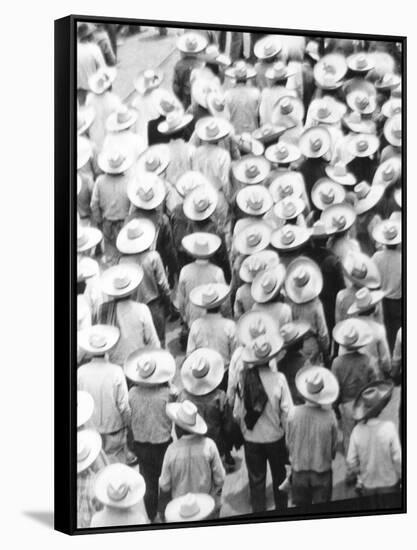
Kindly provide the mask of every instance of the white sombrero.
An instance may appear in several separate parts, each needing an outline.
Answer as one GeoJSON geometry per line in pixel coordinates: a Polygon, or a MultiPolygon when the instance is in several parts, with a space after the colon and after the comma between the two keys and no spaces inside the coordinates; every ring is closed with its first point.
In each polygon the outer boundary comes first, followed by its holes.
{"type": "Polygon", "coordinates": [[[391,98],[382,105],[381,110],[382,114],[387,118],[390,118],[395,115],[400,114],[401,114],[402,110],[402,102],[401,98],[397,98],[393,97],[394,98],[391,98]]]}
{"type": "Polygon", "coordinates": [[[234,245],[238,252],[245,255],[249,255],[266,249],[270,242],[271,234],[271,228],[265,221],[256,221],[246,226],[234,236],[234,245]]]}
{"type": "Polygon", "coordinates": [[[230,67],[225,70],[225,75],[233,79],[240,80],[247,80],[256,77],[256,69],[242,60],[237,60],[234,65],[230,67]]]}
{"type": "Polygon", "coordinates": [[[373,238],[379,243],[385,245],[397,245],[402,242],[402,238],[401,223],[397,221],[389,220],[384,220],[379,224],[375,227],[372,233],[373,238]]]}
{"type": "Polygon", "coordinates": [[[110,114],[106,120],[106,128],[108,132],[118,132],[127,129],[131,127],[135,124],[138,117],[137,111],[130,109],[124,105],[121,105],[117,110],[110,114]]]}
{"type": "Polygon", "coordinates": [[[150,172],[141,172],[135,179],[131,179],[128,184],[127,193],[130,201],[137,207],[147,210],[152,210],[161,205],[164,200],[166,193],[166,188],[164,182],[157,174],[150,172]]]}
{"type": "Polygon", "coordinates": [[[79,136],[77,139],[77,170],[79,170],[85,166],[92,156],[93,150],[90,140],[83,136],[79,136]]]}
{"type": "Polygon", "coordinates": [[[275,268],[279,262],[279,257],[276,251],[269,250],[265,250],[252,254],[243,260],[239,270],[239,276],[241,280],[247,283],[252,283],[257,275],[264,272],[269,269],[275,268]]]}
{"type": "Polygon", "coordinates": [[[278,250],[288,251],[297,249],[307,243],[311,236],[311,230],[306,227],[290,224],[286,224],[281,228],[274,231],[271,236],[271,245],[278,250]]]}
{"type": "Polygon", "coordinates": [[[86,391],[82,391],[78,390],[77,393],[77,428],[79,428],[88,422],[92,415],[94,410],[94,402],[93,398],[90,393],[86,391]]]}
{"type": "Polygon", "coordinates": [[[347,170],[345,163],[339,161],[333,165],[329,165],[325,166],[325,170],[328,177],[332,180],[341,185],[350,186],[355,185],[357,181],[355,175],[347,170]]]}
{"type": "Polygon", "coordinates": [[[348,84],[347,89],[346,102],[351,109],[365,115],[373,113],[377,107],[376,92],[375,88],[370,82],[360,79],[354,79],[348,84]]]}
{"type": "Polygon", "coordinates": [[[86,106],[84,107],[79,107],[77,111],[77,135],[79,136],[86,132],[91,125],[95,117],[95,110],[91,107],[86,106]]]}
{"type": "Polygon", "coordinates": [[[196,54],[202,52],[207,47],[208,43],[207,37],[202,34],[198,32],[193,31],[189,31],[180,36],[177,41],[177,47],[181,52],[191,54],[196,54]]]}
{"type": "Polygon", "coordinates": [[[342,112],[337,101],[333,98],[329,96],[325,96],[319,99],[313,100],[308,111],[309,115],[317,122],[323,124],[334,124],[340,121],[342,117],[342,112]]]}
{"type": "Polygon", "coordinates": [[[99,455],[102,447],[102,440],[100,435],[97,431],[90,429],[83,429],[77,432],[77,474],[80,474],[92,465],[99,455]]]}
{"type": "Polygon", "coordinates": [[[85,252],[93,248],[98,245],[101,241],[103,237],[102,233],[99,229],[87,226],[78,226],[77,231],[77,253],[85,252]]]}
{"type": "Polygon", "coordinates": [[[288,78],[294,75],[295,73],[294,69],[290,69],[283,61],[277,61],[270,67],[265,71],[265,78],[271,81],[276,82],[289,79],[288,78]]]}
{"type": "Polygon", "coordinates": [[[193,115],[190,113],[186,113],[181,109],[175,109],[174,111],[170,112],[166,115],[166,119],[158,124],[158,130],[160,133],[169,135],[177,132],[189,125],[193,119],[193,115]]]}
{"type": "Polygon", "coordinates": [[[358,252],[351,252],[344,257],[342,263],[344,274],[353,282],[358,286],[362,287],[366,287],[370,289],[376,289],[381,287],[381,277],[378,268],[372,259],[364,253],[358,252]]]}
{"type": "Polygon", "coordinates": [[[264,145],[260,141],[255,139],[250,133],[246,132],[240,134],[233,137],[239,149],[242,153],[257,156],[261,156],[264,152],[264,145]]]}
{"type": "Polygon", "coordinates": [[[200,285],[194,288],[190,293],[189,299],[192,304],[198,307],[208,310],[216,308],[224,302],[229,296],[231,289],[228,285],[221,283],[210,283],[200,285]]]}
{"type": "Polygon", "coordinates": [[[303,103],[299,98],[292,96],[288,95],[284,95],[279,98],[273,110],[271,118],[272,121],[277,124],[291,119],[296,122],[299,122],[303,120],[305,111],[303,103]]]}
{"type": "Polygon", "coordinates": [[[97,70],[94,74],[89,77],[88,83],[90,90],[97,95],[100,95],[110,88],[114,81],[116,77],[117,73],[117,69],[114,67],[105,67],[97,70]]]}
{"type": "Polygon", "coordinates": [[[129,150],[124,151],[120,150],[112,150],[108,149],[101,152],[98,156],[97,162],[99,166],[102,171],[109,174],[116,175],[121,174],[127,171],[133,164],[135,160],[133,152],[129,150]]]}
{"type": "Polygon", "coordinates": [[[363,181],[354,186],[354,193],[357,199],[357,201],[354,207],[358,216],[368,211],[374,207],[381,200],[383,196],[386,188],[382,185],[374,185],[370,186],[366,181],[363,181]]]}
{"type": "Polygon", "coordinates": [[[354,350],[368,345],[373,341],[374,337],[371,329],[367,323],[360,319],[352,318],[343,320],[335,325],[332,335],[335,341],[342,346],[348,349],[354,350]]]}
{"type": "Polygon", "coordinates": [[[188,400],[186,400],[181,403],[170,403],[166,405],[166,412],[169,418],[178,426],[187,432],[199,435],[203,435],[207,433],[207,424],[198,412],[196,405],[188,400]]]}
{"type": "Polygon", "coordinates": [[[205,186],[212,187],[212,185],[206,176],[200,172],[195,170],[189,170],[181,175],[176,182],[175,187],[179,195],[184,198],[193,190],[200,186],[205,186]]]}
{"type": "Polygon", "coordinates": [[[270,165],[268,161],[262,157],[256,156],[248,156],[232,164],[232,172],[235,178],[240,182],[244,184],[261,184],[266,178],[270,171],[270,165]]]}
{"type": "Polygon", "coordinates": [[[258,303],[265,303],[271,301],[280,291],[285,279],[286,270],[284,265],[280,263],[277,265],[259,273],[252,282],[251,291],[252,298],[258,303]]]}
{"type": "Polygon", "coordinates": [[[331,144],[331,137],[327,129],[321,126],[312,127],[304,131],[299,140],[299,147],[303,155],[309,158],[318,158],[323,156],[329,151],[331,144]]]}
{"type": "Polygon", "coordinates": [[[225,118],[217,117],[205,117],[198,120],[195,126],[195,131],[198,137],[203,141],[208,142],[217,141],[226,137],[233,131],[233,127],[225,118]]]}
{"type": "Polygon", "coordinates": [[[84,281],[98,274],[99,272],[99,267],[98,262],[91,258],[87,256],[83,256],[77,260],[77,282],[84,281]]]}
{"type": "Polygon", "coordinates": [[[170,161],[170,153],[169,146],[165,144],[157,144],[151,146],[141,154],[137,161],[137,170],[139,173],[144,172],[151,172],[160,175],[165,171],[170,161]]]}
{"type": "Polygon", "coordinates": [[[269,35],[260,39],[255,43],[254,48],[254,53],[257,58],[261,60],[265,59],[269,59],[277,55],[282,49],[282,45],[279,37],[273,35],[269,35]]]}
{"type": "Polygon", "coordinates": [[[312,260],[303,256],[292,261],[288,267],[285,282],[285,287],[286,293],[293,303],[300,304],[307,303],[320,295],[323,288],[323,277],[319,266],[312,260]]]}
{"type": "Polygon", "coordinates": [[[167,522],[176,522],[199,521],[206,519],[211,515],[215,507],[215,501],[212,495],[200,493],[187,493],[187,494],[174,499],[167,504],[165,511],[165,518],[167,522]]]}
{"type": "Polygon", "coordinates": [[[261,216],[270,210],[273,205],[273,200],[267,188],[262,185],[250,185],[252,186],[247,186],[239,190],[236,197],[236,202],[241,211],[250,216],[261,216]]]}
{"type": "Polygon", "coordinates": [[[320,366],[309,366],[301,369],[297,374],[295,380],[296,388],[303,398],[310,402],[325,406],[330,405],[335,402],[339,394],[339,385],[337,380],[333,373],[327,368],[320,366]]]}
{"type": "Polygon", "coordinates": [[[135,351],[126,358],[124,366],[124,372],[126,377],[131,381],[137,384],[151,386],[163,384],[172,380],[175,374],[176,366],[174,357],[167,350],[159,349],[143,348],[135,351]]]}
{"type": "Polygon", "coordinates": [[[356,219],[356,213],[354,209],[350,204],[344,203],[340,203],[326,208],[322,213],[320,219],[326,228],[327,232],[331,234],[347,231],[354,223],[356,219]]]}
{"type": "Polygon", "coordinates": [[[273,163],[278,164],[286,164],[294,162],[301,157],[301,153],[300,149],[296,145],[292,143],[288,143],[281,141],[280,142],[267,148],[265,154],[266,159],[273,163]]]}
{"type": "Polygon", "coordinates": [[[126,509],[136,505],[143,499],[146,489],[145,481],[141,474],[136,470],[122,463],[115,463],[107,466],[98,472],[94,484],[94,492],[97,499],[103,504],[112,508],[122,509],[126,509]]]}
{"type": "Polygon", "coordinates": [[[375,154],[378,150],[380,144],[380,140],[376,135],[370,134],[357,134],[352,137],[347,146],[349,152],[356,157],[369,157],[375,154]]]}
{"type": "Polygon", "coordinates": [[[196,258],[206,259],[212,256],[217,252],[221,245],[221,241],[220,237],[214,234],[205,232],[197,232],[184,236],[181,242],[184,249],[192,256],[196,258]]]}
{"type": "Polygon", "coordinates": [[[355,133],[360,134],[376,134],[377,129],[375,121],[370,118],[366,118],[362,117],[361,113],[357,111],[351,111],[343,116],[342,121],[345,126],[350,130],[355,133]]]}
{"type": "Polygon", "coordinates": [[[220,353],[213,349],[203,347],[197,349],[187,356],[181,367],[181,378],[184,387],[190,394],[198,396],[205,395],[211,392],[218,387],[222,380],[224,375],[224,361],[220,353]]]}
{"type": "Polygon", "coordinates": [[[103,293],[109,296],[120,298],[131,294],[136,290],[143,278],[143,270],[138,264],[131,262],[133,263],[124,263],[110,267],[103,272],[101,276],[101,286],[103,293]]]}
{"type": "Polygon", "coordinates": [[[365,51],[361,51],[351,55],[347,57],[347,64],[350,69],[356,72],[366,73],[367,72],[374,68],[375,64],[372,55],[365,51]]]}
{"type": "Polygon", "coordinates": [[[77,342],[80,348],[92,355],[101,355],[107,352],[117,344],[120,336],[120,330],[114,326],[101,324],[97,324],[86,328],[78,332],[77,337],[77,342]]]}
{"type": "Polygon", "coordinates": [[[342,80],[346,73],[348,68],[345,57],[337,53],[333,54],[328,54],[322,57],[316,64],[313,70],[316,83],[321,89],[335,89],[343,85],[342,80]]]}
{"type": "Polygon", "coordinates": [[[216,89],[217,90],[210,91],[207,95],[207,108],[211,116],[225,118],[226,120],[230,120],[230,112],[226,104],[225,98],[225,94],[220,90],[216,89]]]}
{"type": "Polygon", "coordinates": [[[215,211],[218,201],[218,194],[212,185],[208,186],[199,186],[189,193],[185,198],[183,204],[183,210],[186,217],[191,220],[196,221],[201,221],[210,217],[215,211]]]}
{"type": "Polygon", "coordinates": [[[283,220],[288,220],[293,219],[297,217],[304,211],[306,206],[304,200],[298,197],[291,196],[282,199],[275,204],[274,209],[274,214],[279,218],[283,220]]]}
{"type": "Polygon", "coordinates": [[[390,186],[398,182],[401,177],[402,171],[402,161],[400,155],[394,155],[383,162],[379,165],[375,173],[373,178],[372,185],[382,185],[386,187],[390,186]]]}
{"type": "Polygon", "coordinates": [[[159,87],[163,80],[163,74],[162,70],[158,69],[148,69],[139,73],[138,77],[134,80],[134,85],[137,91],[142,95],[144,95],[148,92],[153,90],[159,87]]]}
{"type": "Polygon", "coordinates": [[[118,250],[124,254],[137,254],[149,249],[154,241],[156,234],[156,228],[152,221],[145,218],[135,218],[128,222],[120,231],[117,237],[116,244],[118,250]]]}
{"type": "Polygon", "coordinates": [[[324,210],[330,206],[336,204],[338,204],[344,201],[346,194],[345,189],[339,184],[327,178],[319,178],[314,185],[311,192],[311,199],[314,205],[320,210],[324,210]]]}
{"type": "Polygon", "coordinates": [[[401,120],[402,116],[400,112],[399,114],[395,114],[385,122],[384,129],[384,135],[388,142],[395,147],[401,147],[402,143],[402,124],[401,120]]]}
{"type": "Polygon", "coordinates": [[[363,287],[356,292],[354,301],[352,305],[348,309],[347,314],[353,316],[365,312],[372,308],[383,299],[385,294],[382,290],[373,290],[373,291],[366,287],[363,287]]]}
{"type": "Polygon", "coordinates": [[[270,193],[275,203],[285,198],[290,197],[298,198],[302,197],[304,189],[303,178],[299,172],[293,171],[289,171],[283,173],[275,178],[270,185],[269,188],[270,193]]]}
{"type": "Polygon", "coordinates": [[[183,106],[179,100],[172,92],[165,89],[157,89],[152,95],[152,99],[155,108],[161,116],[167,117],[167,115],[176,111],[183,111],[183,106]]]}

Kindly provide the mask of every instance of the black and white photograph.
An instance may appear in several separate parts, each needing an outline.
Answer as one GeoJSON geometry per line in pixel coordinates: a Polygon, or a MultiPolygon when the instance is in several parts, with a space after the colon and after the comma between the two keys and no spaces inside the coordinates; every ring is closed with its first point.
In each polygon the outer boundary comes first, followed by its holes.
{"type": "Polygon", "coordinates": [[[402,128],[404,124],[404,37],[339,34],[299,31],[246,31],[242,28],[155,23],[79,16],[75,22],[74,137],[76,165],[72,175],[75,226],[76,351],[73,358],[75,385],[73,400],[76,441],[71,458],[76,466],[76,494],[72,494],[77,532],[133,527],[156,528],[287,519],[401,512],[404,507],[404,404],[405,355],[402,337],[404,284],[402,246],[405,224],[402,128]]]}

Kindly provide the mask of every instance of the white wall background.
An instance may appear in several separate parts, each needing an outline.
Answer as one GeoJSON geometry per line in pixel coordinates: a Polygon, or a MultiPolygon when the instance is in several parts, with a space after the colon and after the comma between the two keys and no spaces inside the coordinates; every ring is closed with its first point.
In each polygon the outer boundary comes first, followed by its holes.
{"type": "Polygon", "coordinates": [[[345,2],[300,0],[292,2],[259,0],[253,2],[216,0],[187,2],[183,0],[156,0],[152,2],[113,1],[105,0],[24,2],[15,0],[4,3],[1,42],[1,104],[0,129],[2,139],[0,180],[1,268],[1,332],[0,363],[1,451],[0,490],[1,546],[6,549],[35,545],[39,548],[87,548],[92,544],[100,544],[102,548],[126,545],[173,547],[196,545],[200,548],[212,548],[220,543],[227,547],[254,548],[267,545],[294,548],[304,545],[326,548],[395,548],[403,540],[406,547],[411,547],[415,532],[412,523],[416,510],[416,467],[415,407],[416,370],[413,340],[415,332],[415,256],[414,252],[416,179],[415,174],[416,70],[417,55],[413,4],[404,0],[379,1],[349,0],[345,2]],[[408,35],[409,83],[408,119],[409,123],[409,288],[408,295],[409,321],[409,412],[409,515],[317,521],[158,532],[104,535],[71,538],[53,531],[47,523],[53,507],[53,141],[53,20],[71,13],[234,24],[265,25],[287,28],[408,35]]]}

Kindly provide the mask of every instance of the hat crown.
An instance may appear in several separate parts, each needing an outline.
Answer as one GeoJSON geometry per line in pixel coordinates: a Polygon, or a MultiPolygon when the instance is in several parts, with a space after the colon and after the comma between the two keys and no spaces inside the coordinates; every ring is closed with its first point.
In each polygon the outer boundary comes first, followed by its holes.
{"type": "Polygon", "coordinates": [[[276,49],[275,45],[272,40],[267,40],[269,41],[265,41],[263,49],[264,55],[272,55],[274,52],[275,54],[276,49]]]}
{"type": "Polygon", "coordinates": [[[378,402],[380,397],[379,393],[377,389],[370,387],[372,388],[367,388],[362,392],[361,397],[364,404],[367,408],[369,408],[375,406],[378,402]]]}
{"type": "Polygon", "coordinates": [[[145,86],[148,86],[152,84],[158,79],[158,75],[157,74],[154,70],[150,69],[144,71],[143,76],[145,86]]]}
{"type": "Polygon", "coordinates": [[[305,267],[301,266],[299,266],[294,272],[293,276],[294,280],[296,286],[300,288],[306,286],[308,283],[310,279],[310,275],[308,271],[305,267]]]}
{"type": "Polygon", "coordinates": [[[122,269],[118,270],[114,277],[113,281],[113,285],[116,290],[120,290],[125,288],[128,287],[131,282],[131,279],[128,272],[125,270],[121,268],[122,269]]]}
{"type": "Polygon", "coordinates": [[[255,163],[250,164],[248,163],[245,168],[245,176],[248,178],[254,178],[259,175],[260,171],[258,167],[255,163]]]}
{"type": "Polygon", "coordinates": [[[171,129],[175,128],[181,124],[183,118],[183,114],[182,111],[178,110],[173,110],[169,112],[168,112],[166,116],[166,123],[168,128],[171,129]]]}
{"type": "Polygon", "coordinates": [[[216,95],[212,100],[212,104],[214,107],[216,111],[223,111],[225,108],[225,98],[218,95],[216,95]]]}
{"type": "Polygon", "coordinates": [[[141,361],[138,362],[137,367],[137,371],[139,376],[144,379],[149,378],[155,372],[156,368],[156,363],[154,359],[152,358],[146,358],[145,360],[141,361]]]}
{"type": "Polygon", "coordinates": [[[273,66],[274,73],[274,77],[276,78],[279,77],[286,76],[287,71],[286,69],[286,65],[281,61],[277,61],[273,66]]]}
{"type": "Polygon", "coordinates": [[[349,117],[349,121],[352,123],[356,124],[360,124],[362,120],[361,114],[359,112],[355,111],[354,111],[350,113],[349,117]]]}
{"type": "Polygon", "coordinates": [[[331,112],[331,111],[328,105],[326,104],[322,104],[317,110],[317,115],[319,119],[324,119],[330,116],[331,112]]]}
{"type": "Polygon", "coordinates": [[[280,335],[281,335],[283,339],[285,344],[287,344],[294,340],[298,335],[299,332],[295,324],[291,322],[283,326],[280,330],[280,335]]]}
{"type": "Polygon", "coordinates": [[[119,150],[119,152],[115,152],[111,153],[108,159],[108,162],[111,168],[118,168],[122,165],[126,158],[125,154],[124,156],[119,150]]]}
{"type": "Polygon", "coordinates": [[[252,348],[254,353],[257,358],[262,359],[267,357],[270,355],[272,348],[270,342],[266,339],[265,335],[261,335],[255,339],[252,345],[252,348]]]}
{"type": "Polygon", "coordinates": [[[393,165],[389,163],[389,164],[385,165],[387,166],[383,169],[382,174],[383,178],[385,181],[389,181],[394,178],[395,172],[393,165]]]}
{"type": "Polygon", "coordinates": [[[206,127],[206,135],[211,138],[216,136],[219,134],[220,130],[218,125],[216,121],[213,120],[208,123],[206,127]]]}
{"type": "Polygon", "coordinates": [[[327,60],[324,60],[323,63],[323,69],[326,74],[326,76],[332,76],[336,74],[336,67],[331,63],[327,60]]]}
{"type": "Polygon", "coordinates": [[[155,155],[149,155],[145,160],[145,167],[147,171],[155,171],[161,164],[160,158],[155,155]]]}
{"type": "Polygon", "coordinates": [[[185,41],[185,45],[188,51],[194,51],[196,50],[198,46],[198,42],[195,36],[191,35],[190,35],[186,37],[185,41]]]}
{"type": "Polygon", "coordinates": [[[246,263],[248,271],[254,276],[258,273],[265,267],[265,263],[263,263],[257,258],[253,257],[249,257],[247,263],[246,263]]]}
{"type": "Polygon", "coordinates": [[[322,146],[323,144],[322,139],[319,137],[312,137],[310,140],[310,146],[312,151],[314,152],[318,152],[322,146]]]}
{"type": "Polygon", "coordinates": [[[347,329],[344,335],[344,337],[346,345],[352,345],[356,343],[357,342],[359,338],[359,334],[356,328],[352,325],[347,328],[347,329]]]}
{"type": "Polygon", "coordinates": [[[278,189],[279,194],[281,198],[282,199],[290,196],[294,194],[294,190],[293,186],[289,183],[285,184],[286,185],[281,184],[278,189]]]}
{"type": "Polygon", "coordinates": [[[262,278],[261,285],[264,291],[268,294],[272,292],[275,288],[277,284],[277,278],[274,274],[270,273],[266,273],[262,278]]]}
{"type": "Polygon", "coordinates": [[[395,121],[392,125],[391,131],[395,138],[400,138],[402,137],[402,133],[401,122],[399,121],[395,121]]]}
{"type": "Polygon", "coordinates": [[[281,241],[284,245],[288,245],[292,244],[295,240],[296,237],[294,231],[291,229],[289,228],[282,232],[281,241]]]}
{"type": "Polygon", "coordinates": [[[358,93],[355,99],[355,104],[358,108],[363,109],[364,109],[368,106],[370,102],[368,97],[366,93],[362,92],[358,92],[358,93]]]}
{"type": "Polygon", "coordinates": [[[263,206],[264,202],[264,198],[260,192],[256,192],[254,189],[248,196],[246,202],[248,207],[249,207],[254,210],[261,210],[263,206]]]}
{"type": "Polygon", "coordinates": [[[153,187],[151,183],[152,182],[141,182],[137,190],[137,194],[140,198],[142,200],[146,202],[150,201],[154,198],[155,194],[153,187]]]}
{"type": "Polygon", "coordinates": [[[77,443],[77,461],[80,462],[86,459],[89,455],[91,450],[84,440],[78,440],[77,443]]]}
{"type": "Polygon", "coordinates": [[[292,102],[289,98],[285,98],[281,100],[280,105],[280,110],[282,114],[289,114],[293,111],[294,107],[292,102]]]}
{"type": "Polygon", "coordinates": [[[200,508],[198,502],[194,494],[188,493],[183,499],[180,506],[179,513],[181,517],[186,518],[192,517],[196,515],[200,512],[200,508]]]}
{"type": "Polygon", "coordinates": [[[368,149],[369,145],[368,141],[365,139],[359,139],[356,144],[356,148],[358,152],[364,152],[368,149]]]}
{"type": "Polygon", "coordinates": [[[360,53],[362,54],[358,54],[356,58],[356,64],[355,62],[356,67],[360,69],[366,67],[367,65],[367,57],[365,53],[360,53]]]}
{"type": "Polygon", "coordinates": [[[277,159],[282,160],[286,158],[288,156],[289,152],[288,147],[282,143],[280,144],[281,143],[277,144],[275,148],[275,152],[277,159]]]}
{"type": "Polygon", "coordinates": [[[236,77],[241,78],[245,78],[247,75],[247,70],[246,63],[243,61],[237,61],[235,65],[235,73],[236,77]]]}
{"type": "Polygon", "coordinates": [[[295,216],[297,209],[296,204],[290,199],[288,199],[283,201],[283,212],[285,217],[287,217],[291,218],[295,216]]]}
{"type": "Polygon", "coordinates": [[[130,489],[129,485],[128,484],[123,482],[119,482],[119,484],[115,486],[111,483],[110,482],[107,488],[107,494],[110,499],[114,501],[119,502],[124,499],[127,495],[130,489]]]}
{"type": "Polygon", "coordinates": [[[307,391],[311,394],[317,394],[321,392],[324,387],[324,381],[323,377],[320,373],[316,372],[313,376],[306,380],[306,387],[307,391]]]}
{"type": "Polygon", "coordinates": [[[214,285],[207,285],[204,289],[201,297],[203,305],[207,305],[211,304],[216,301],[219,297],[219,293],[214,285]]]}
{"type": "Polygon", "coordinates": [[[320,191],[319,194],[321,199],[323,203],[328,205],[332,204],[335,200],[335,192],[333,187],[329,185],[327,186],[323,186],[320,191]]]}
{"type": "Polygon", "coordinates": [[[246,241],[248,246],[250,247],[254,247],[258,245],[261,241],[262,240],[262,236],[260,232],[255,230],[253,230],[247,234],[246,241]]]}
{"type": "Polygon", "coordinates": [[[123,106],[121,107],[120,107],[116,114],[116,118],[118,123],[121,124],[126,122],[131,118],[131,114],[127,107],[123,106]]]}
{"type": "Polygon", "coordinates": [[[313,234],[317,236],[324,235],[322,236],[327,236],[327,232],[324,224],[319,220],[313,223],[313,234]]]}
{"type": "Polygon", "coordinates": [[[194,246],[195,251],[199,253],[207,253],[209,250],[209,242],[207,238],[203,236],[200,236],[195,239],[194,246]]]}
{"type": "Polygon", "coordinates": [[[194,197],[194,199],[193,203],[196,211],[200,213],[201,213],[208,209],[211,204],[211,203],[207,195],[200,193],[200,194],[194,197]]]}
{"type": "Polygon", "coordinates": [[[358,307],[361,309],[372,305],[372,295],[369,289],[365,287],[363,287],[363,288],[357,291],[355,295],[355,299],[358,307]]]}
{"type": "Polygon", "coordinates": [[[383,228],[383,234],[385,239],[388,240],[394,240],[398,235],[398,231],[397,227],[393,224],[386,224],[383,228]]]}
{"type": "Polygon", "coordinates": [[[345,228],[347,221],[345,216],[341,214],[342,215],[334,216],[332,219],[332,226],[340,230],[341,229],[345,228]]]}
{"type": "Polygon", "coordinates": [[[363,181],[354,186],[354,191],[356,195],[359,200],[366,198],[371,190],[371,187],[367,182],[363,181]]]}
{"type": "Polygon", "coordinates": [[[255,339],[264,334],[266,334],[266,326],[263,319],[259,317],[250,324],[249,329],[249,333],[252,339],[255,339]]]}
{"type": "Polygon", "coordinates": [[[142,236],[143,234],[143,230],[142,230],[140,222],[137,220],[132,220],[127,226],[127,237],[129,240],[133,240],[138,238],[142,236]]]}
{"type": "Polygon", "coordinates": [[[354,277],[358,279],[365,279],[369,270],[367,268],[364,262],[360,266],[354,265],[350,274],[354,277]]]}
{"type": "Polygon", "coordinates": [[[200,379],[205,377],[208,373],[210,369],[210,365],[207,359],[203,357],[200,357],[198,361],[194,364],[191,370],[194,377],[200,379]]]}
{"type": "Polygon", "coordinates": [[[97,349],[101,349],[105,347],[107,343],[107,339],[106,339],[105,335],[104,335],[100,333],[91,333],[89,337],[89,343],[91,347],[97,349]]]}
{"type": "Polygon", "coordinates": [[[177,417],[185,424],[191,426],[195,426],[197,419],[197,409],[196,405],[188,400],[184,400],[178,410],[177,417]]]}
{"type": "Polygon", "coordinates": [[[347,171],[346,166],[345,164],[341,162],[337,162],[334,166],[334,175],[338,177],[342,177],[347,175],[347,171]]]}

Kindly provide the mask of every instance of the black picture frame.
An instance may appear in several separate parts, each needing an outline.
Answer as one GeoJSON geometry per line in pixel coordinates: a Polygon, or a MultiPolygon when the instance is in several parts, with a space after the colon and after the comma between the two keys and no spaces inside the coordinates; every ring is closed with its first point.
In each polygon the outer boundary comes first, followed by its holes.
{"type": "MultiPolygon", "coordinates": [[[[152,20],[112,17],[70,15],[55,21],[55,165],[54,169],[55,191],[55,380],[54,388],[55,396],[55,529],[70,535],[181,528],[184,523],[173,523],[101,528],[77,528],[76,507],[76,386],[76,261],[76,144],[76,27],[78,22],[105,23],[174,28],[219,30],[318,37],[392,41],[402,44],[402,126],[405,137],[402,149],[403,203],[407,205],[407,37],[401,36],[356,33],[232,25],[224,25],[192,22],[152,20]]],[[[403,329],[402,346],[403,366],[401,392],[402,407],[400,435],[404,452],[401,493],[387,500],[387,508],[374,510],[372,498],[366,497],[331,502],[308,509],[292,508],[278,516],[275,512],[269,512],[194,522],[187,522],[186,527],[197,527],[297,520],[407,513],[407,491],[406,435],[407,427],[406,409],[407,363],[407,313],[406,288],[407,258],[403,253],[402,274],[403,329]]],[[[405,206],[402,219],[403,248],[407,247],[407,210],[405,206]]]]}

